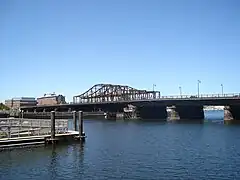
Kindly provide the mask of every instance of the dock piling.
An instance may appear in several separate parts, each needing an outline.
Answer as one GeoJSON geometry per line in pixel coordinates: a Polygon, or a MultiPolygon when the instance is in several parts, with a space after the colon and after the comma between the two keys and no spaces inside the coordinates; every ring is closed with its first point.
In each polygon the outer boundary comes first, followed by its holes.
{"type": "Polygon", "coordinates": [[[51,139],[54,140],[55,138],[55,111],[51,111],[51,139]]]}
{"type": "Polygon", "coordinates": [[[73,111],[73,124],[74,128],[73,126],[75,132],[76,130],[77,132],[77,116],[76,111],[73,111]]]}
{"type": "Polygon", "coordinates": [[[85,139],[85,135],[83,131],[83,112],[81,111],[79,111],[79,135],[80,141],[84,141],[85,139]]]}
{"type": "Polygon", "coordinates": [[[21,125],[21,119],[19,117],[18,122],[18,137],[20,137],[21,125]]]}
{"type": "Polygon", "coordinates": [[[7,127],[8,131],[8,138],[11,138],[11,130],[10,126],[7,127]]]}
{"type": "Polygon", "coordinates": [[[8,128],[7,126],[8,132],[8,138],[11,138],[11,122],[8,118],[8,128]]]}
{"type": "Polygon", "coordinates": [[[39,129],[38,133],[40,136],[41,130],[41,120],[39,120],[39,129]]]}
{"type": "Polygon", "coordinates": [[[83,134],[83,112],[81,111],[79,111],[79,136],[81,137],[83,134]]]}

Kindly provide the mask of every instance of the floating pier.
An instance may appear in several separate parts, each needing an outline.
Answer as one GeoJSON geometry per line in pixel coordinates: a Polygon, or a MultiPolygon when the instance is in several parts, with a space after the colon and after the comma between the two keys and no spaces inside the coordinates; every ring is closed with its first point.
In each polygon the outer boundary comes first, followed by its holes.
{"type": "Polygon", "coordinates": [[[40,145],[57,144],[67,142],[77,141],[80,142],[84,142],[86,137],[83,131],[83,112],[79,110],[78,117],[76,112],[73,112],[74,130],[68,130],[68,119],[55,119],[55,111],[51,111],[51,120],[41,119],[35,119],[13,118],[0,118],[0,149],[2,149],[18,147],[34,145],[40,145]],[[79,130],[77,130],[77,118],[79,122],[79,130]]]}

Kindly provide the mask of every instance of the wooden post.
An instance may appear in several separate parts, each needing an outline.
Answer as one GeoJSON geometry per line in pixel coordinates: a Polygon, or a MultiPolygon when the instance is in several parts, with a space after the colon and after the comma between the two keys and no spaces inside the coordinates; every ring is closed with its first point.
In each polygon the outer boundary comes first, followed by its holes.
{"type": "Polygon", "coordinates": [[[39,119],[39,137],[41,133],[41,123],[42,119],[39,119]]]}
{"type": "Polygon", "coordinates": [[[79,111],[79,134],[80,140],[82,138],[83,134],[83,112],[81,111],[79,111]]]}
{"type": "Polygon", "coordinates": [[[75,132],[76,130],[77,132],[77,116],[76,111],[73,111],[73,124],[74,128],[73,126],[75,132]]]}
{"type": "Polygon", "coordinates": [[[54,140],[55,138],[55,111],[51,111],[51,139],[54,140]]]}
{"type": "Polygon", "coordinates": [[[8,138],[11,138],[11,130],[10,126],[6,127],[8,128],[8,138]]]}
{"type": "Polygon", "coordinates": [[[21,124],[21,119],[19,117],[18,122],[18,137],[20,137],[21,124]]]}
{"type": "Polygon", "coordinates": [[[11,122],[8,118],[8,138],[11,138],[11,122]]]}

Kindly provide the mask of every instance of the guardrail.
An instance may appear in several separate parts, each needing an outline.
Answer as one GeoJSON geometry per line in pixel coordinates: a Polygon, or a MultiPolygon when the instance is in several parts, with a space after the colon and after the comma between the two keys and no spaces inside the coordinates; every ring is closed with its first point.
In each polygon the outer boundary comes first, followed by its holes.
{"type": "Polygon", "coordinates": [[[75,104],[89,104],[102,103],[115,102],[119,102],[136,101],[140,101],[163,100],[169,100],[180,99],[178,100],[184,99],[188,100],[207,99],[213,98],[220,99],[226,98],[227,99],[232,98],[236,98],[236,99],[240,98],[240,93],[229,93],[227,94],[200,94],[199,96],[197,95],[179,95],[161,96],[156,98],[150,97],[151,98],[142,97],[140,96],[136,98],[122,99],[115,100],[111,101],[107,101],[103,100],[101,102],[95,101],[97,102],[91,101],[93,102],[79,102],[75,104]]]}
{"type": "Polygon", "coordinates": [[[240,93],[232,93],[228,94],[200,94],[199,96],[197,95],[178,95],[166,96],[162,96],[158,99],[185,99],[200,98],[240,98],[240,93]]]}

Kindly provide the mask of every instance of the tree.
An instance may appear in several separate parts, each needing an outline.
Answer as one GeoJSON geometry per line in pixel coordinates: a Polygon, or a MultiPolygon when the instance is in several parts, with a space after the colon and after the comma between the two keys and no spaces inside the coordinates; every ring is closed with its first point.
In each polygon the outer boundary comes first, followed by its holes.
{"type": "Polygon", "coordinates": [[[2,103],[0,103],[0,110],[9,110],[11,109],[2,103]]]}

